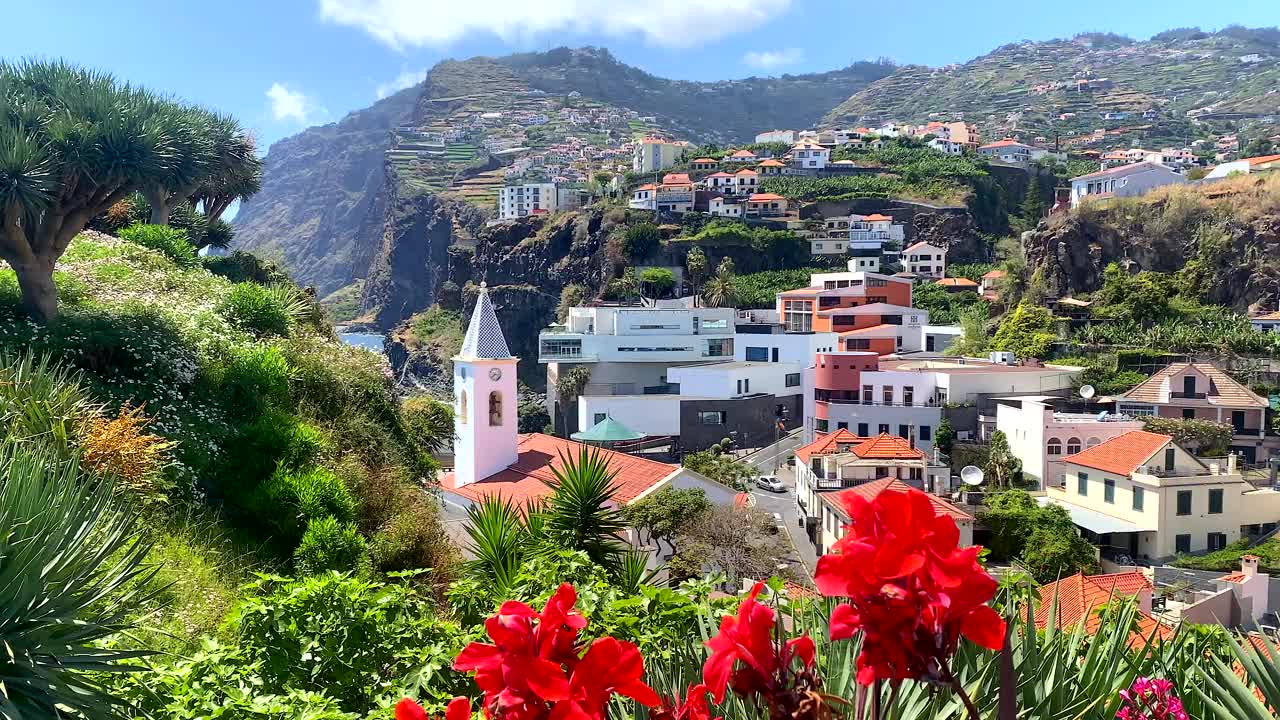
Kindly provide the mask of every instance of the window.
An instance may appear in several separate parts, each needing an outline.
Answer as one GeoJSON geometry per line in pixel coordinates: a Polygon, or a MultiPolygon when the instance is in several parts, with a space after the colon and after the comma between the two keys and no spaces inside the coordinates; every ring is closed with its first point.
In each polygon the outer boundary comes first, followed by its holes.
{"type": "Polygon", "coordinates": [[[894,388],[891,386],[883,386],[882,393],[883,401],[884,405],[892,405],[894,402],[894,388]]]}
{"type": "Polygon", "coordinates": [[[920,425],[918,431],[920,441],[931,441],[931,427],[927,425],[920,425]]]}
{"type": "Polygon", "coordinates": [[[1176,462],[1176,452],[1174,448],[1170,447],[1165,450],[1164,457],[1164,469],[1170,472],[1174,470],[1176,462]]]}
{"type": "Polygon", "coordinates": [[[1101,443],[1100,438],[1092,437],[1085,441],[1085,448],[1091,448],[1101,443]]]}
{"type": "Polygon", "coordinates": [[[784,378],[786,387],[798,387],[801,383],[801,373],[787,373],[784,378]]]}
{"type": "Polygon", "coordinates": [[[725,421],[725,413],[722,411],[704,411],[699,413],[701,422],[704,425],[722,425],[725,421]]]}
{"type": "Polygon", "coordinates": [[[598,424],[604,421],[607,417],[607,413],[593,413],[593,425],[598,424]]]}
{"type": "Polygon", "coordinates": [[[1134,511],[1141,512],[1144,510],[1144,488],[1137,486],[1133,486],[1132,504],[1132,508],[1134,511]]]}
{"type": "Polygon", "coordinates": [[[869,429],[868,423],[859,423],[857,426],[857,432],[858,436],[862,437],[866,437],[868,435],[869,429]]]}
{"type": "Polygon", "coordinates": [[[733,355],[733,338],[717,338],[707,340],[707,349],[704,356],[711,357],[725,357],[733,355]]]}
{"type": "Polygon", "coordinates": [[[1192,512],[1192,490],[1182,490],[1177,492],[1176,501],[1176,515],[1181,516],[1189,516],[1192,512]]]}
{"type": "Polygon", "coordinates": [[[1209,532],[1207,535],[1207,548],[1210,552],[1223,549],[1226,545],[1226,534],[1219,532],[1209,532]]]}
{"type": "Polygon", "coordinates": [[[903,404],[910,407],[913,403],[913,398],[914,390],[913,386],[904,386],[903,391],[903,404]]]}
{"type": "Polygon", "coordinates": [[[749,346],[745,348],[745,360],[751,362],[766,362],[769,358],[769,348],[765,347],[753,347],[749,346]]]}
{"type": "Polygon", "coordinates": [[[489,395],[489,426],[494,427],[498,427],[503,425],[503,418],[502,397],[500,392],[496,391],[492,391],[489,395]]]}
{"type": "Polygon", "coordinates": [[[744,393],[749,394],[750,392],[750,383],[749,378],[743,378],[743,387],[744,393]]]}
{"type": "Polygon", "coordinates": [[[898,424],[898,436],[904,439],[908,439],[910,435],[910,426],[905,424],[898,424]]]}
{"type": "Polygon", "coordinates": [[[1195,419],[1195,412],[1194,408],[1182,408],[1182,419],[1195,419]]]}
{"type": "Polygon", "coordinates": [[[1195,395],[1196,379],[1194,375],[1188,375],[1183,377],[1183,394],[1187,397],[1191,397],[1195,395]]]}
{"type": "Polygon", "coordinates": [[[1224,491],[1220,488],[1209,489],[1209,503],[1208,514],[1223,514],[1223,501],[1224,491]]]}
{"type": "Polygon", "coordinates": [[[468,398],[466,390],[462,390],[460,395],[459,406],[459,423],[465,425],[468,423],[468,398]]]}
{"type": "Polygon", "coordinates": [[[779,362],[779,349],[775,347],[776,348],[772,348],[772,362],[779,362]]]}
{"type": "Polygon", "coordinates": [[[1047,454],[1051,456],[1057,456],[1062,454],[1062,447],[1061,440],[1056,437],[1050,437],[1047,442],[1047,454]]]}
{"type": "Polygon", "coordinates": [[[847,429],[849,424],[846,422],[842,421],[837,423],[837,430],[843,429],[847,429]]]}
{"type": "Polygon", "coordinates": [[[1073,437],[1068,439],[1066,449],[1067,454],[1074,454],[1081,451],[1081,442],[1079,438],[1073,437]]]}
{"type": "Polygon", "coordinates": [[[847,350],[870,350],[870,340],[863,338],[852,338],[847,343],[847,350]]]}
{"type": "Polygon", "coordinates": [[[743,382],[740,378],[736,382],[736,395],[743,395],[743,382]]]}
{"type": "Polygon", "coordinates": [[[1083,472],[1077,474],[1077,494],[1081,496],[1087,496],[1088,492],[1088,474],[1083,472]]]}
{"type": "Polygon", "coordinates": [[[889,432],[890,425],[886,423],[878,424],[878,434],[888,434],[889,432]]]}
{"type": "Polygon", "coordinates": [[[828,419],[815,419],[815,431],[824,433],[828,431],[828,419]]]}
{"type": "Polygon", "coordinates": [[[1175,536],[1175,552],[1178,554],[1185,554],[1191,551],[1191,534],[1179,534],[1175,536]]]}
{"type": "Polygon", "coordinates": [[[1115,481],[1112,479],[1104,479],[1104,502],[1110,504],[1114,504],[1115,496],[1115,481]]]}
{"type": "Polygon", "coordinates": [[[870,405],[874,403],[873,396],[873,389],[871,385],[862,385],[862,403],[866,405],[870,405]]]}

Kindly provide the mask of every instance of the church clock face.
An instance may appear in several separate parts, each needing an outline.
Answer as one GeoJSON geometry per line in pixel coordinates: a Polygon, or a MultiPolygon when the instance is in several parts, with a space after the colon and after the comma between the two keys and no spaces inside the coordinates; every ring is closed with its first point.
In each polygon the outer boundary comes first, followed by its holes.
{"type": "Polygon", "coordinates": [[[496,367],[489,370],[489,377],[491,381],[496,382],[500,380],[502,376],[502,370],[496,367]]]}

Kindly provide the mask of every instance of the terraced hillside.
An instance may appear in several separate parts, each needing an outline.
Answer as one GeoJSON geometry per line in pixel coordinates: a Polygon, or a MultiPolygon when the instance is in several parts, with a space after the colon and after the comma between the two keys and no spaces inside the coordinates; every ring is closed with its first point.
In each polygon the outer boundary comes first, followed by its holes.
{"type": "Polygon", "coordinates": [[[1115,117],[1112,125],[1132,124],[1133,119],[1161,122],[1183,119],[1190,113],[1210,118],[1228,114],[1273,115],[1280,113],[1280,30],[1231,28],[1210,34],[1193,29],[1168,31],[1143,42],[1113,35],[1089,34],[1072,39],[1010,44],[966,63],[937,69],[908,65],[858,91],[827,114],[824,124],[864,124],[882,119],[909,122],[959,115],[990,130],[1042,131],[1052,138],[1054,130],[1064,135],[1098,127],[1101,113],[1125,113],[1129,117],[1115,117]]]}

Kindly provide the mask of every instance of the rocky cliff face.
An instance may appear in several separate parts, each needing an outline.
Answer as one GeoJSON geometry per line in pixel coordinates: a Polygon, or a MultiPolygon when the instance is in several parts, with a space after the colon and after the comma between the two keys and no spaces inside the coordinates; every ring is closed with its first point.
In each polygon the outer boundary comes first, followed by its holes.
{"type": "Polygon", "coordinates": [[[384,99],[365,109],[350,114],[337,123],[312,128],[273,144],[266,155],[262,191],[242,206],[233,223],[236,230],[236,246],[282,262],[299,283],[315,286],[321,297],[364,275],[378,249],[387,198],[383,159],[390,142],[389,130],[412,113],[418,90],[410,89],[384,99]]]}
{"type": "Polygon", "coordinates": [[[1195,187],[1158,190],[1143,198],[1090,204],[1063,217],[1054,218],[1021,237],[1030,272],[1040,272],[1050,292],[1064,296],[1097,290],[1102,285],[1103,271],[1113,261],[1133,271],[1148,270],[1169,273],[1183,271],[1188,288],[1205,302],[1227,306],[1242,312],[1261,302],[1273,308],[1280,285],[1280,178],[1264,181],[1243,178],[1195,187]]]}

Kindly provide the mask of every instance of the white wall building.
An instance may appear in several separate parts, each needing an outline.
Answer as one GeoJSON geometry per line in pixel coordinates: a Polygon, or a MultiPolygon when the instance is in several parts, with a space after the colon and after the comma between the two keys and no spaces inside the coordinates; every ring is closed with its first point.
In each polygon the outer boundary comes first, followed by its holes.
{"type": "Polygon", "coordinates": [[[553,183],[530,183],[521,185],[504,186],[499,189],[498,209],[500,219],[516,219],[534,214],[535,209],[554,213],[558,206],[557,186],[553,183]]]}
{"type": "Polygon", "coordinates": [[[825,168],[830,160],[830,150],[812,141],[804,140],[793,145],[791,151],[791,163],[794,167],[819,170],[825,168]]]}
{"type": "Polygon", "coordinates": [[[1087,198],[1102,197],[1127,197],[1140,195],[1151,189],[1166,185],[1187,183],[1185,176],[1161,164],[1144,162],[1108,169],[1071,179],[1071,205],[1074,209],[1087,198]]]}
{"type": "Polygon", "coordinates": [[[1063,458],[1117,436],[1144,427],[1141,421],[1107,413],[1075,413],[1055,411],[1049,402],[1059,398],[1030,396],[1028,397],[999,399],[996,411],[996,429],[1004,433],[1008,439],[1012,453],[1022,461],[1024,478],[1042,489],[1046,481],[1059,484],[1065,480],[1063,458]]]}
{"type": "Polygon", "coordinates": [[[902,254],[902,265],[905,271],[926,277],[937,278],[945,277],[947,249],[925,242],[917,242],[905,249],[902,254]]]}
{"type": "Polygon", "coordinates": [[[759,144],[768,143],[784,143],[791,144],[796,142],[797,136],[795,130],[772,130],[757,134],[754,141],[759,144]]]}
{"type": "Polygon", "coordinates": [[[1022,143],[1011,139],[1004,139],[978,147],[978,153],[986,158],[999,160],[1003,162],[1020,165],[1029,165],[1045,157],[1051,157],[1065,161],[1065,153],[1056,153],[1047,149],[1022,143]]]}
{"type": "Polygon", "coordinates": [[[654,138],[648,138],[634,143],[632,168],[635,173],[652,173],[667,169],[675,164],[686,147],[684,143],[669,142],[654,138]]]}

